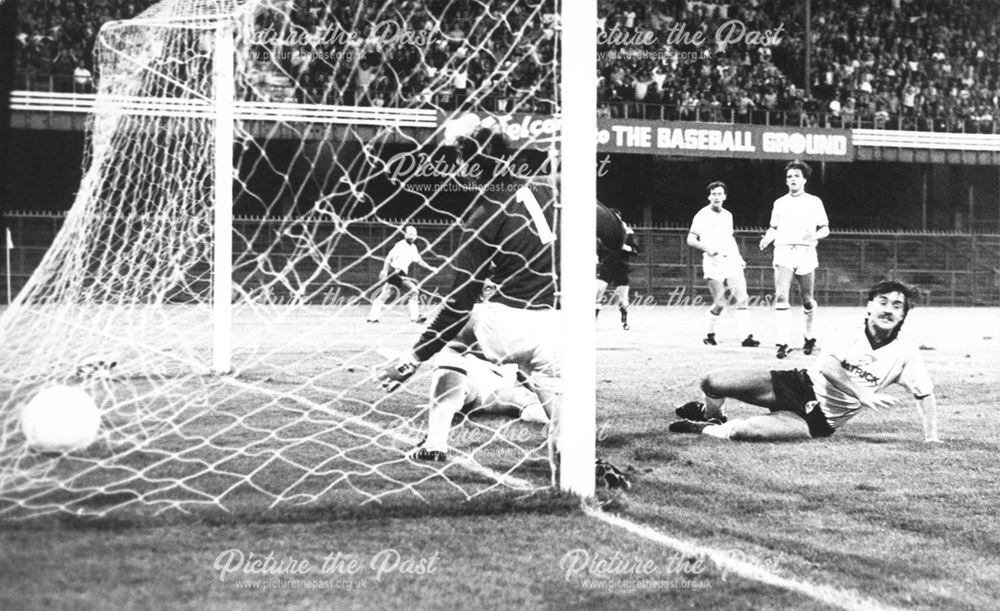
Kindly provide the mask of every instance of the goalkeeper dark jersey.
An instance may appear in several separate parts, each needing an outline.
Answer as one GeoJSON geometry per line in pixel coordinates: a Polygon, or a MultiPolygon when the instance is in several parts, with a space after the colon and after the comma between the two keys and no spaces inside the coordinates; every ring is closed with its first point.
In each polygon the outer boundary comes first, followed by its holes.
{"type": "Polygon", "coordinates": [[[510,190],[503,192],[485,191],[478,195],[461,223],[462,236],[459,248],[453,260],[455,278],[448,297],[439,313],[418,340],[414,352],[418,360],[424,361],[430,358],[456,336],[467,321],[469,312],[480,299],[484,280],[491,279],[498,287],[491,300],[517,309],[550,309],[556,307],[557,281],[555,254],[555,236],[553,232],[554,198],[552,190],[544,187],[510,185],[510,190]]]}

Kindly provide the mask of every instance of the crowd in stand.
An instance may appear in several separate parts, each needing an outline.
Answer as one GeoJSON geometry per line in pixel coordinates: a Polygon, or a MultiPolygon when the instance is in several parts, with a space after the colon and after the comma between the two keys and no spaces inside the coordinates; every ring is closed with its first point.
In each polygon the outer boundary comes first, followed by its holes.
{"type": "Polygon", "coordinates": [[[811,0],[810,79],[806,82],[806,42],[804,3],[800,0],[755,0],[727,4],[687,0],[617,0],[601,3],[600,24],[603,34],[599,55],[599,99],[606,114],[661,118],[760,122],[765,112],[798,125],[858,125],[909,129],[994,132],[1000,91],[1000,3],[993,0],[811,0]]]}
{"type": "MultiPolygon", "coordinates": [[[[555,99],[555,48],[558,24],[554,0],[496,0],[485,13],[479,0],[402,0],[390,2],[329,2],[325,0],[269,0],[258,3],[252,16],[254,34],[248,52],[238,57],[247,79],[241,93],[248,98],[319,103],[400,106],[481,107],[500,112],[553,112],[555,99]]],[[[23,2],[19,15],[19,73],[29,81],[35,76],[76,75],[60,81],[61,86],[85,91],[92,78],[99,78],[92,51],[101,22],[135,16],[155,0],[99,0],[89,3],[77,0],[70,2],[23,2]]]]}
{"type": "MultiPolygon", "coordinates": [[[[810,75],[806,80],[806,37],[803,0],[752,0],[725,4],[694,0],[601,0],[599,4],[598,110],[606,115],[707,121],[788,122],[798,125],[855,125],[927,130],[996,131],[1000,112],[1000,3],[995,0],[811,0],[810,75]]],[[[480,0],[400,0],[392,2],[331,3],[325,0],[269,0],[253,19],[258,32],[272,27],[280,42],[259,42],[243,68],[251,78],[244,94],[319,103],[467,106],[502,112],[550,112],[555,98],[554,56],[558,25],[553,0],[494,0],[485,6],[480,0]]],[[[74,75],[77,86],[85,87],[96,74],[92,50],[101,23],[138,14],[155,0],[20,1],[18,70],[21,75],[74,75]]]]}

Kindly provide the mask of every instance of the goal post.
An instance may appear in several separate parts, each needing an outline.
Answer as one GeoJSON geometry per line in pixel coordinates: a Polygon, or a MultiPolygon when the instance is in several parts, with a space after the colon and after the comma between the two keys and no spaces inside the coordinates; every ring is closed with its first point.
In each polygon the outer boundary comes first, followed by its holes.
{"type": "Polygon", "coordinates": [[[215,121],[214,155],[215,159],[214,189],[213,288],[213,321],[212,370],[218,374],[230,373],[232,367],[232,324],[233,188],[234,180],[233,171],[235,76],[234,22],[224,19],[219,22],[214,34],[213,78],[215,121]]]}
{"type": "Polygon", "coordinates": [[[584,263],[593,257],[595,227],[596,178],[594,172],[596,153],[596,85],[595,81],[597,0],[563,0],[563,48],[561,70],[562,129],[561,134],[561,194],[563,226],[562,262],[580,261],[578,265],[564,264],[561,271],[563,319],[563,372],[565,416],[560,426],[561,468],[561,489],[586,497],[593,496],[595,487],[594,471],[596,434],[595,373],[596,342],[593,315],[594,279],[592,266],[584,263]]]}

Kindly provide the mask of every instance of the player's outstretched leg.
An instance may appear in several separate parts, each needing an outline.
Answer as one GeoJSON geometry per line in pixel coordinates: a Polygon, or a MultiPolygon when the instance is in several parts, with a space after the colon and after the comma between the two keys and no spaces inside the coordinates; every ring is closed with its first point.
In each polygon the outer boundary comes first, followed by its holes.
{"type": "Polygon", "coordinates": [[[754,405],[771,409],[777,405],[770,371],[755,369],[721,369],[709,372],[703,379],[701,385],[704,396],[704,402],[690,402],[674,411],[683,420],[672,423],[669,428],[672,432],[700,433],[706,424],[722,424],[728,421],[724,408],[726,398],[732,398],[754,405]]]}
{"type": "Polygon", "coordinates": [[[755,416],[744,419],[735,419],[723,424],[710,424],[702,428],[701,433],[712,437],[734,441],[795,441],[811,439],[808,425],[805,420],[796,414],[788,411],[778,411],[765,415],[755,416]]]}

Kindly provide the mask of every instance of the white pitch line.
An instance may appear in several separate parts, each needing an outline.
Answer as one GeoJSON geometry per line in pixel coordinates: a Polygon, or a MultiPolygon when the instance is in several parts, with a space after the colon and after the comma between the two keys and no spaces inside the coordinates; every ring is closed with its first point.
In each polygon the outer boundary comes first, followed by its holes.
{"type": "Polygon", "coordinates": [[[746,579],[796,592],[828,605],[851,611],[885,611],[898,609],[864,597],[856,592],[782,577],[756,564],[736,558],[730,553],[672,537],[647,526],[641,525],[616,515],[608,514],[596,508],[583,506],[584,514],[648,540],[672,548],[685,555],[706,557],[722,570],[746,579]]]}

